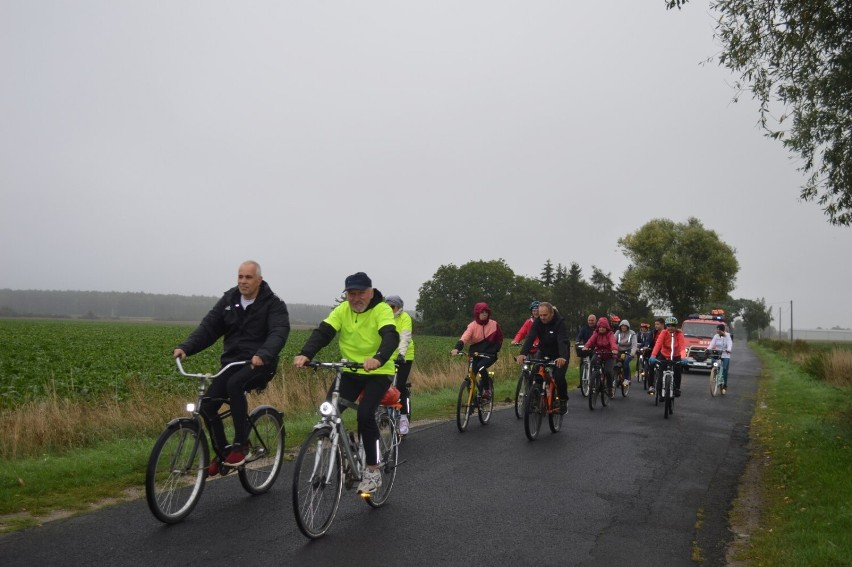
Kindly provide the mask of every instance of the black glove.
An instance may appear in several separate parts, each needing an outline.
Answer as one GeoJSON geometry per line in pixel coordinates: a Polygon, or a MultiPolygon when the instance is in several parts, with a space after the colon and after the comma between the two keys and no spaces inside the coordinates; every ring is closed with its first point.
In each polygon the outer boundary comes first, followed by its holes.
{"type": "Polygon", "coordinates": [[[405,363],[405,359],[404,355],[400,354],[396,357],[395,361],[395,365],[399,366],[403,365],[405,363]]]}

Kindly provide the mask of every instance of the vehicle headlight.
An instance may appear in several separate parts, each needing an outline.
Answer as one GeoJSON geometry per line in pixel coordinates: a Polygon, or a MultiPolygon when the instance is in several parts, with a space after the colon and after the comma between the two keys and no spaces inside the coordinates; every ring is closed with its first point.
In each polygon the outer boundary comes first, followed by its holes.
{"type": "Polygon", "coordinates": [[[193,403],[188,403],[187,402],[186,407],[187,412],[192,413],[194,413],[195,409],[195,404],[193,403]]]}
{"type": "Polygon", "coordinates": [[[334,405],[327,401],[322,403],[319,409],[321,415],[325,417],[329,417],[335,415],[334,405]]]}

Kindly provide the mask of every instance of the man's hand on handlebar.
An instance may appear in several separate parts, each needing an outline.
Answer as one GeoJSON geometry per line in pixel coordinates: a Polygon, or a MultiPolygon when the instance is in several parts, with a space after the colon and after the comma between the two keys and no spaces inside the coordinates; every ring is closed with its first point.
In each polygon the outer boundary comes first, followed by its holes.
{"type": "Polygon", "coordinates": [[[303,368],[306,363],[310,361],[311,360],[307,357],[303,355],[297,355],[294,359],[294,366],[298,368],[303,368]]]}

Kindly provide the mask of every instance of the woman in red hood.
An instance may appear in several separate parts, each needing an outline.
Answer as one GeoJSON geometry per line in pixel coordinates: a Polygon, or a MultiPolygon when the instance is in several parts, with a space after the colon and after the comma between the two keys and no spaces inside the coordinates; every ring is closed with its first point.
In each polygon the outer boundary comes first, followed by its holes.
{"type": "Polygon", "coordinates": [[[592,350],[594,354],[601,362],[607,381],[610,397],[613,395],[613,381],[615,358],[618,353],[616,339],[609,322],[605,316],[598,319],[596,330],[583,347],[587,350],[592,350]]]}
{"type": "Polygon", "coordinates": [[[473,311],[474,319],[468,326],[450,353],[456,355],[469,344],[468,350],[471,354],[480,353],[490,355],[486,357],[474,357],[474,367],[481,376],[480,390],[484,399],[489,399],[493,393],[487,368],[497,361],[497,354],[503,344],[503,334],[499,323],[491,318],[491,309],[484,301],[475,305],[473,311]]]}

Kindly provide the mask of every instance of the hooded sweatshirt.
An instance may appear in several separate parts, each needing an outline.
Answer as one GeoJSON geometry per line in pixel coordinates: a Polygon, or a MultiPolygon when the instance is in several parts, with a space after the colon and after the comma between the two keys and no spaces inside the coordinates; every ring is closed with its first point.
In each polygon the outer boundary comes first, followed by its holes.
{"type": "Polygon", "coordinates": [[[599,317],[596,330],[592,336],[585,344],[585,348],[593,350],[597,354],[601,360],[606,360],[614,357],[612,352],[617,350],[617,346],[614,334],[606,317],[599,317]],[[599,332],[601,328],[605,329],[604,333],[599,332]]]}
{"type": "Polygon", "coordinates": [[[492,355],[496,358],[498,352],[502,346],[503,338],[502,330],[499,324],[491,318],[491,310],[485,301],[476,304],[473,311],[474,319],[468,326],[455,346],[456,350],[461,350],[467,345],[469,345],[469,352],[477,352],[492,355]],[[487,320],[480,320],[479,316],[483,311],[487,312],[488,316],[487,320]]]}

